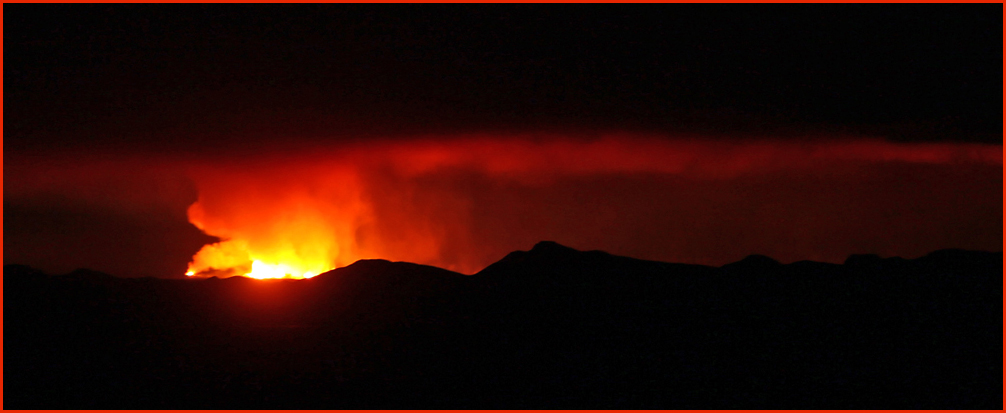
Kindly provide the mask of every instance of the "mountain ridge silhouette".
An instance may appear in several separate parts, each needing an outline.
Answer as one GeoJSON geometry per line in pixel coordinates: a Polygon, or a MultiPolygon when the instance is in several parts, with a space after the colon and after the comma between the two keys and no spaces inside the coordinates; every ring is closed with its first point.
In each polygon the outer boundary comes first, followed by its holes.
{"type": "MultiPolygon", "coordinates": [[[[553,241],[542,241],[537,243],[528,251],[516,250],[472,275],[467,275],[431,265],[381,259],[360,259],[351,264],[318,274],[315,279],[332,276],[340,276],[346,269],[353,273],[364,272],[377,272],[386,273],[385,268],[378,268],[377,265],[384,265],[390,268],[401,267],[392,272],[402,272],[405,268],[433,273],[438,272],[446,276],[472,276],[491,274],[496,266],[524,261],[529,256],[546,256],[551,259],[568,258],[577,254],[585,254],[597,257],[605,256],[624,262],[633,261],[641,263],[650,263],[656,266],[668,266],[723,269],[728,268],[764,268],[794,266],[851,266],[855,267],[875,265],[885,262],[903,262],[938,259],[952,259],[962,255],[973,257],[977,255],[1002,255],[1002,252],[948,248],[935,250],[918,258],[912,259],[895,256],[884,258],[877,254],[852,253],[842,264],[838,264],[808,260],[801,260],[788,264],[783,264],[773,258],[760,254],[751,254],[737,261],[728,263],[718,267],[709,265],[676,263],[636,258],[611,254],[600,250],[580,251],[553,241]]],[[[19,264],[6,264],[3,268],[13,270],[13,274],[20,275],[30,274],[57,277],[98,278],[121,278],[103,271],[86,268],[78,268],[66,274],[50,274],[27,265],[19,264]]],[[[223,279],[233,278],[255,280],[249,277],[240,276],[224,277],[213,276],[204,278],[192,278],[192,280],[223,279]]]]}
{"type": "Polygon", "coordinates": [[[53,277],[26,266],[5,265],[6,408],[642,408],[650,409],[781,408],[1001,408],[1002,253],[948,249],[911,259],[852,254],[842,265],[804,261],[785,264],[757,254],[720,267],[648,261],[596,251],[582,251],[545,240],[526,251],[515,251],[471,276],[405,261],[363,260],[309,279],[266,282],[239,277],[195,280],[118,278],[88,269],[53,277]]]}

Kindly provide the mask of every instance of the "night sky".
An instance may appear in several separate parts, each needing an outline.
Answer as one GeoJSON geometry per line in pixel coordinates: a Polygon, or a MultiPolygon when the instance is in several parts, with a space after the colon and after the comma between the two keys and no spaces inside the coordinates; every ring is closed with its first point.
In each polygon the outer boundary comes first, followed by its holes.
{"type": "Polygon", "coordinates": [[[238,275],[254,259],[275,264],[321,259],[324,270],[366,257],[410,261],[472,273],[514,251],[547,239],[577,248],[666,261],[722,265],[758,252],[786,262],[808,259],[838,263],[854,252],[917,257],[942,247],[1002,251],[1002,5],[449,5],[7,5],[4,32],[4,261],[62,273],[82,266],[121,276],[181,277],[189,269],[204,275],[238,275]],[[201,263],[188,265],[205,244],[201,263]]]}

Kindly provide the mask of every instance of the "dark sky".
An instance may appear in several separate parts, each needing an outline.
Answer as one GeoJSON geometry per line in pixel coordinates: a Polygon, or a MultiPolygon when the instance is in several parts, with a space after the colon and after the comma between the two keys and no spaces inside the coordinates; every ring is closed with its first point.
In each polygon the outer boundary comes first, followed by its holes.
{"type": "Polygon", "coordinates": [[[381,223],[360,224],[354,236],[363,245],[361,227],[382,235],[388,252],[392,232],[440,237],[440,251],[402,253],[401,257],[469,270],[510,249],[527,248],[540,237],[650,258],[721,264],[754,252],[834,261],[851,252],[918,254],[937,247],[1001,248],[1002,5],[381,5],[5,5],[4,184],[5,260],[62,269],[89,266],[126,275],[175,275],[208,238],[187,222],[185,209],[226,173],[204,172],[207,166],[265,171],[293,164],[333,162],[340,147],[371,148],[352,161],[371,215],[381,223]],[[656,146],[697,156],[686,165],[782,162],[785,168],[738,167],[761,173],[731,180],[703,172],[686,179],[661,167],[598,162],[601,172],[565,167],[521,170],[517,175],[558,176],[547,185],[499,177],[510,172],[438,163],[467,171],[389,178],[378,160],[361,167],[360,158],[374,158],[379,143],[398,142],[413,153],[466,156],[467,152],[415,149],[416,136],[451,143],[479,134],[507,153],[543,134],[577,147],[564,153],[594,155],[579,145],[606,133],[621,133],[630,144],[646,136],[687,137],[703,142],[734,142],[727,150],[761,151],[737,142],[768,142],[773,154],[717,158],[709,147],[656,146]],[[895,149],[870,145],[891,158],[852,156],[870,165],[797,166],[805,143],[820,143],[833,154],[851,150],[844,143],[864,139],[909,145],[895,149]],[[919,163],[917,153],[985,153],[999,150],[998,162],[973,162],[973,155],[919,163]],[[766,219],[795,218],[782,232],[764,228],[766,219]],[[850,229],[826,225],[827,215],[860,223],[850,229]],[[455,213],[467,218],[464,230],[453,230],[455,213]],[[456,244],[493,244],[477,251],[456,244]]]}
{"type": "Polygon", "coordinates": [[[288,134],[330,135],[333,127],[361,132],[499,128],[596,127],[703,131],[820,129],[881,132],[895,140],[948,139],[1001,143],[1001,4],[976,5],[588,5],[561,7],[542,5],[470,6],[440,5],[259,5],[229,6],[9,5],[5,22],[6,148],[14,149],[72,142],[148,147],[154,135],[162,146],[195,134],[202,144],[233,140],[238,130],[266,139],[288,134]]]}

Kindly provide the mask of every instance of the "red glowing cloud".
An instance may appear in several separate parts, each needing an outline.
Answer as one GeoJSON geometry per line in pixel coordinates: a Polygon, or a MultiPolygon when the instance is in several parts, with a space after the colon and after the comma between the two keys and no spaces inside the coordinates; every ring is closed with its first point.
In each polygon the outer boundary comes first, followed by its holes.
{"type": "MultiPolygon", "coordinates": [[[[306,277],[365,258],[383,258],[428,264],[473,273],[509,249],[525,247],[528,241],[506,247],[493,240],[556,239],[578,246],[644,255],[648,258],[722,264],[722,257],[757,252],[786,256],[786,240],[773,239],[785,231],[795,244],[816,240],[822,250],[802,258],[831,259],[856,251],[826,251],[842,248],[820,240],[841,231],[831,219],[843,216],[829,198],[823,204],[779,186],[817,184],[810,192],[827,197],[842,196],[849,185],[899,185],[882,176],[877,183],[861,175],[900,169],[1002,168],[1002,147],[971,144],[898,144],[880,141],[747,141],[673,140],[623,135],[586,141],[553,137],[502,138],[471,136],[448,139],[389,140],[365,145],[323,147],[302,153],[256,156],[191,166],[189,172],[198,189],[200,198],[188,210],[189,221],[208,234],[222,239],[199,250],[190,266],[189,275],[247,275],[255,277],[306,277]],[[634,242],[659,244],[654,246],[623,245],[648,221],[711,250],[706,253],[672,244],[659,245],[660,237],[642,233],[634,242]],[[742,216],[761,221],[767,198],[772,198],[767,214],[773,218],[789,208],[790,222],[775,222],[776,228],[763,228],[764,222],[743,222],[742,216]],[[764,231],[762,247],[748,235],[740,236],[735,245],[715,234],[737,238],[736,232],[764,231]],[[669,212],[694,224],[689,227],[666,217],[669,212]],[[569,196],[550,194],[545,189],[567,192],[569,196]],[[765,188],[760,194],[746,188],[765,188]]],[[[920,226],[954,227],[938,215],[918,217],[920,226]]],[[[847,208],[859,209],[866,199],[845,197],[847,208]]],[[[883,228],[883,223],[858,222],[862,225],[883,228]]],[[[915,202],[924,202],[928,194],[919,193],[915,202]]],[[[805,249],[804,245],[791,245],[793,252],[805,249]]],[[[884,201],[867,209],[885,208],[884,201]]]]}
{"type": "Polygon", "coordinates": [[[807,140],[685,139],[623,134],[588,139],[552,135],[421,137],[334,143],[299,142],[214,156],[199,154],[75,153],[71,156],[11,157],[5,161],[5,261],[44,267],[59,264],[59,272],[86,266],[118,274],[181,275],[190,256],[189,273],[195,276],[305,277],[365,258],[411,261],[473,274],[511,251],[548,239],[581,249],[597,249],[646,259],[721,265],[757,252],[785,261],[808,259],[839,262],[852,253],[916,256],[944,247],[999,250],[1002,243],[1002,146],[958,143],[899,143],[859,139],[807,140]],[[150,271],[129,271],[151,265],[150,271]]]}

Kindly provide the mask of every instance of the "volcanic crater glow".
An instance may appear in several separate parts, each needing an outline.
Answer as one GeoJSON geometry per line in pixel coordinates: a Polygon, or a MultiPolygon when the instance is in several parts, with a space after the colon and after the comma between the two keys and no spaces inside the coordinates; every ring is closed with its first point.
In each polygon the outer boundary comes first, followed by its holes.
{"type": "MultiPolygon", "coordinates": [[[[558,179],[639,174],[674,176],[694,182],[696,188],[715,183],[773,174],[800,174],[834,166],[836,171],[852,170],[866,164],[948,164],[963,163],[1001,165],[1001,146],[957,144],[898,144],[872,140],[810,141],[695,141],[633,136],[616,136],[600,139],[475,137],[460,139],[433,139],[393,140],[312,150],[309,155],[288,156],[271,154],[238,163],[192,165],[189,172],[199,191],[198,200],[188,208],[188,221],[207,234],[221,240],[204,246],[192,259],[186,275],[194,277],[310,278],[361,259],[380,258],[434,265],[461,272],[473,273],[488,263],[482,258],[457,253],[459,245],[472,250],[480,244],[470,235],[473,225],[471,188],[465,182],[490,182],[523,187],[548,186],[558,179]]],[[[552,233],[535,234],[538,240],[552,238],[552,233]]],[[[525,217],[538,212],[525,208],[525,217]]],[[[520,204],[506,211],[522,211],[520,204]]],[[[525,230],[533,232],[536,226],[529,224],[525,230]]]]}

